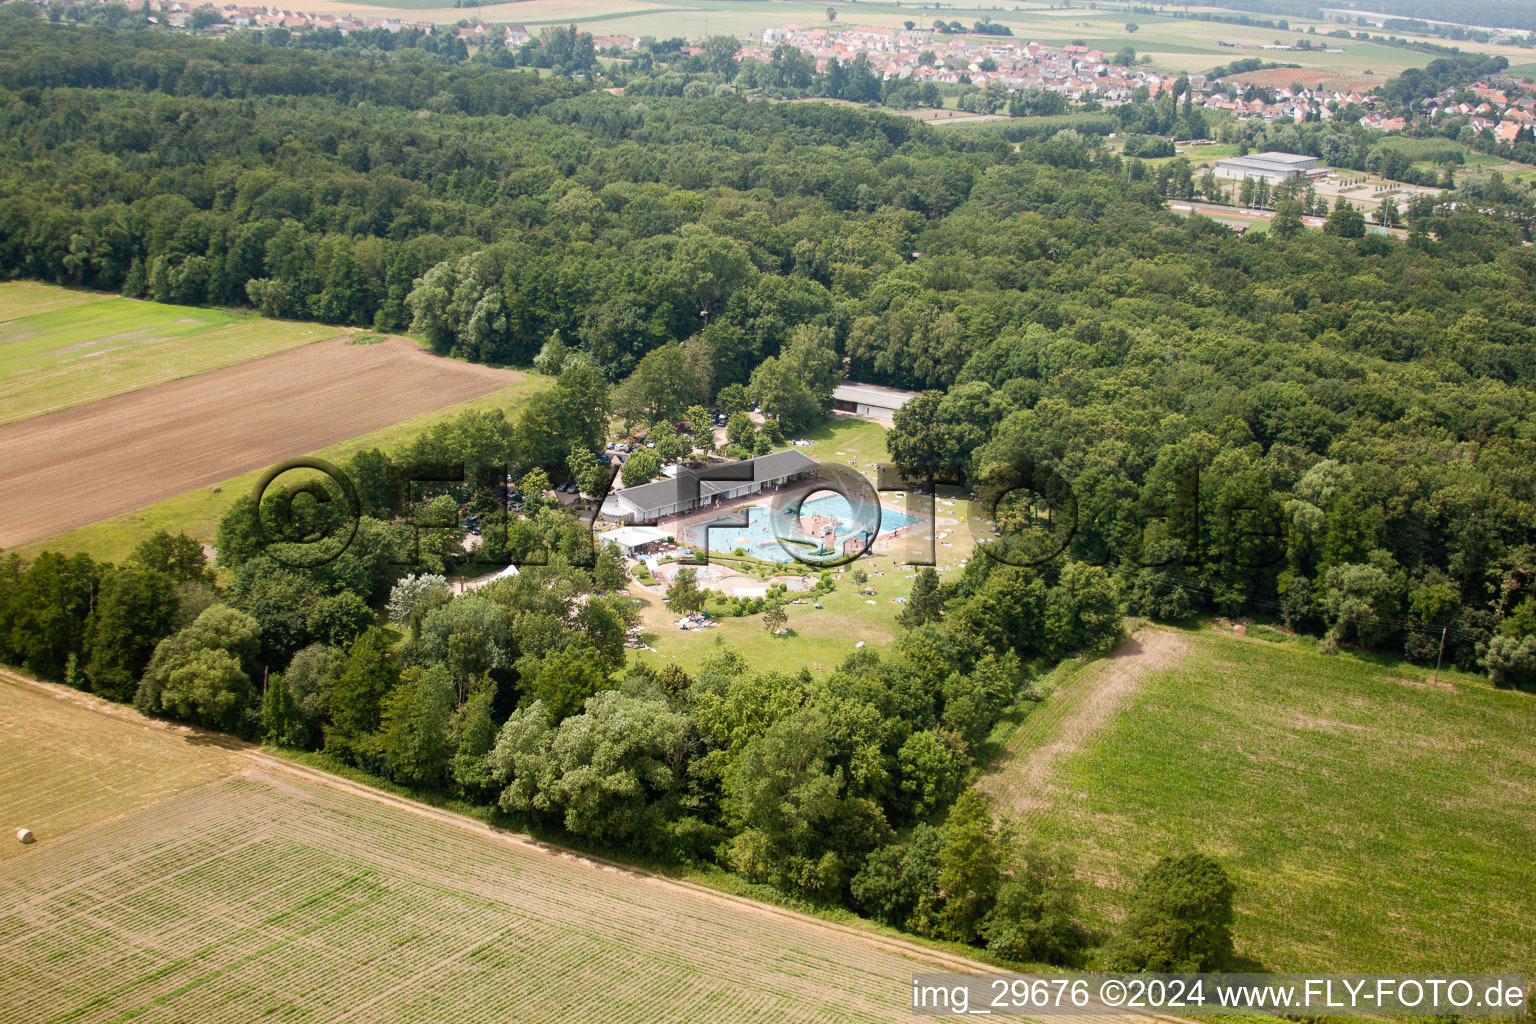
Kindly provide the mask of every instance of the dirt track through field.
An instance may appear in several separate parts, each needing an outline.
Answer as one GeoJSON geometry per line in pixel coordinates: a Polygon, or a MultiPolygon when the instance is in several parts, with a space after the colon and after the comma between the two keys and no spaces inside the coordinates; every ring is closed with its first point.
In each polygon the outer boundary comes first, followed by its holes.
{"type": "Polygon", "coordinates": [[[1075,674],[1035,711],[1009,743],[1008,750],[994,772],[981,780],[980,785],[996,799],[1001,810],[1026,817],[1049,806],[1053,771],[1059,761],[1089,742],[1134,696],[1148,675],[1178,663],[1188,648],[1186,641],[1173,631],[1144,627],[1105,657],[1075,674]]]}
{"type": "Polygon", "coordinates": [[[352,345],[333,339],[0,427],[0,547],[9,547],[83,526],[295,457],[454,403],[470,400],[517,382],[521,374],[436,357],[407,339],[393,338],[369,345],[352,345]]]}

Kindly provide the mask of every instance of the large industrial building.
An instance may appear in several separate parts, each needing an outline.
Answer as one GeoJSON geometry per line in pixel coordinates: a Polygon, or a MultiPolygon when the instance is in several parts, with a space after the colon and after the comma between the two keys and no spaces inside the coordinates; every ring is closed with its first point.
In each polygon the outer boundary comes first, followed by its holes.
{"type": "Polygon", "coordinates": [[[1288,180],[1312,177],[1323,177],[1330,173],[1330,169],[1319,165],[1317,157],[1276,152],[1268,152],[1221,159],[1215,163],[1214,170],[1215,176],[1237,180],[1262,180],[1274,185],[1288,180]]]}

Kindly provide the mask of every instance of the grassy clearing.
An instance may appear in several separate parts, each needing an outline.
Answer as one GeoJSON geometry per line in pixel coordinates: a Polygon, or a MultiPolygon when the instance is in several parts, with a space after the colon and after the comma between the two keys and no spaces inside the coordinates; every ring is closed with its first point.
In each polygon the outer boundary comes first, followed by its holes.
{"type": "MultiPolygon", "coordinates": [[[[1536,937],[1536,866],[1526,854],[1536,837],[1529,805],[1536,788],[1536,758],[1527,739],[1536,705],[1531,695],[1494,690],[1478,677],[1444,672],[1435,686],[1421,667],[1345,656],[1325,657],[1271,630],[1264,640],[1208,631],[1179,634],[1188,650],[1176,664],[1147,673],[1133,700],[1078,749],[1056,758],[1045,779],[1042,805],[1026,808],[1026,832],[1077,850],[1083,868],[1101,883],[1090,900],[1095,923],[1106,926],[1120,913],[1126,887],[1161,853],[1200,848],[1219,857],[1238,879],[1238,949],[1274,970],[1376,970],[1532,968],[1536,937]]],[[[1035,757],[1050,700],[1009,741],[1009,758],[1035,757]]]]}
{"type": "Polygon", "coordinates": [[[0,833],[0,861],[32,850],[11,839],[18,828],[31,828],[41,849],[61,837],[227,775],[244,766],[237,755],[204,742],[189,732],[185,736],[138,721],[131,709],[113,707],[107,716],[83,710],[81,703],[102,704],[91,697],[67,689],[28,682],[15,673],[0,668],[0,833]]]}
{"type": "Polygon", "coordinates": [[[16,421],[279,352],[347,331],[322,325],[270,320],[221,310],[168,305],[86,293],[27,282],[0,282],[0,423],[16,421]]]}
{"type": "MultiPolygon", "coordinates": [[[[229,479],[214,487],[196,489],[136,511],[117,516],[90,525],[18,546],[15,550],[27,559],[46,549],[70,553],[83,552],[101,560],[122,561],[146,535],[162,529],[172,533],[183,532],[204,543],[213,544],[219,522],[237,496],[248,493],[266,469],[229,479]]],[[[432,424],[449,419],[466,410],[500,407],[513,415],[526,399],[549,382],[530,373],[527,379],[487,395],[406,420],[311,453],[338,464],[359,450],[375,447],[388,450],[400,447],[432,424]]]]}
{"type": "Polygon", "coordinates": [[[257,771],[184,794],[0,866],[0,968],[6,977],[8,1021],[157,1019],[206,1020],[282,1019],[624,1021],[889,1021],[906,1014],[912,974],[925,964],[875,936],[749,905],[722,895],[549,854],[519,839],[446,822],[274,772],[257,771]]]}

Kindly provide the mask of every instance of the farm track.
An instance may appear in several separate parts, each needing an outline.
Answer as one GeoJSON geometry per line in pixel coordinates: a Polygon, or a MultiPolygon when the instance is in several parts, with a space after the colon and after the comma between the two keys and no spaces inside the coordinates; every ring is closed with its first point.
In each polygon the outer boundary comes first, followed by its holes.
{"type": "Polygon", "coordinates": [[[1053,771],[1061,759],[1086,746],[1136,694],[1147,675],[1178,663],[1189,647],[1179,633],[1145,626],[1105,657],[1083,668],[1047,698],[1009,743],[1001,762],[980,783],[1006,813],[1017,813],[1027,819],[1051,805],[1053,771]]]}
{"type": "Polygon", "coordinates": [[[0,477],[0,547],[8,547],[67,531],[271,465],[455,403],[482,396],[521,380],[521,374],[437,357],[405,338],[391,338],[370,345],[353,345],[334,338],[0,427],[0,450],[5,452],[5,472],[0,477]]]}

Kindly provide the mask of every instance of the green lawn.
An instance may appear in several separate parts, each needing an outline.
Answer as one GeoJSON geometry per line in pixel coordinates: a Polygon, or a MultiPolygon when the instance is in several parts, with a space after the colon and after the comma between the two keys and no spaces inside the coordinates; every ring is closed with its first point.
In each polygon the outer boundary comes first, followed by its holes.
{"type": "Polygon", "coordinates": [[[16,421],[275,353],[346,332],[343,328],[273,320],[219,310],[159,304],[26,282],[0,282],[0,423],[16,421]]]}
{"type": "MultiPolygon", "coordinates": [[[[1199,849],[1220,858],[1237,880],[1239,951],[1276,970],[1530,970],[1536,967],[1536,814],[1536,753],[1530,742],[1536,695],[1491,689],[1480,677],[1442,672],[1436,686],[1421,666],[1344,656],[1326,657],[1271,630],[1255,629],[1247,639],[1210,630],[1182,634],[1188,651],[1174,666],[1149,672],[1124,709],[1050,768],[1047,807],[1028,817],[1026,832],[1075,850],[1086,873],[1101,883],[1090,896],[1093,923],[1105,927],[1119,912],[1127,886],[1162,853],[1199,849]]],[[[1010,756],[1028,759],[1032,748],[1024,742],[1010,756]]]]}
{"type": "MultiPolygon", "coordinates": [[[[148,534],[162,529],[172,533],[183,532],[204,543],[213,544],[219,522],[235,498],[250,491],[265,470],[236,477],[210,488],[200,488],[141,509],[47,538],[36,540],[13,549],[27,559],[46,549],[68,553],[83,552],[101,560],[120,561],[148,534]]],[[[467,409],[499,407],[514,413],[529,396],[548,385],[548,380],[529,372],[528,379],[479,398],[446,407],[340,443],[311,454],[338,463],[359,450],[376,447],[387,450],[401,446],[430,425],[450,418],[467,409]]]]}

